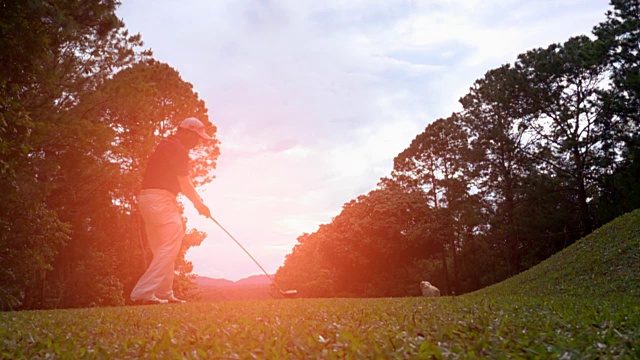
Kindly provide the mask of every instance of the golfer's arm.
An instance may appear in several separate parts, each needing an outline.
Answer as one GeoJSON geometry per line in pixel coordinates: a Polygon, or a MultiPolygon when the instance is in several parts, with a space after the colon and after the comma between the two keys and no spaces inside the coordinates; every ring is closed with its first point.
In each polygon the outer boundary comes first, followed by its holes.
{"type": "Polygon", "coordinates": [[[194,205],[196,208],[200,207],[205,206],[202,200],[196,191],[191,180],[188,176],[178,176],[178,180],[180,185],[181,191],[194,205]]]}

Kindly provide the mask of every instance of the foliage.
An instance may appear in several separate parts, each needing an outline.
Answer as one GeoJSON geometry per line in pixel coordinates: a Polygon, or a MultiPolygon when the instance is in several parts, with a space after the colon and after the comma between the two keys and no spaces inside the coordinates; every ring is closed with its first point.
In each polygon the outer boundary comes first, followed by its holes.
{"type": "Polygon", "coordinates": [[[44,300],[42,294],[46,286],[46,271],[52,269],[52,261],[56,254],[69,239],[69,227],[49,203],[51,185],[56,181],[55,172],[59,164],[56,160],[58,144],[68,144],[79,124],[65,121],[64,113],[76,104],[80,95],[93,89],[116,69],[123,67],[136,59],[135,48],[141,45],[139,36],[130,36],[114,13],[117,1],[59,1],[54,4],[43,1],[2,1],[0,46],[3,50],[0,54],[0,188],[0,212],[3,254],[0,261],[2,287],[7,290],[0,299],[3,308],[18,306],[41,307],[44,300]]]}
{"type": "MultiPolygon", "coordinates": [[[[120,235],[112,237],[110,242],[104,244],[114,255],[118,264],[113,273],[123,284],[125,294],[129,293],[151,260],[151,254],[147,246],[141,217],[137,209],[136,195],[139,191],[145,164],[154,147],[162,137],[171,134],[183,119],[189,116],[196,116],[204,123],[209,133],[215,136],[216,127],[209,121],[204,103],[193,90],[193,86],[181,79],[180,74],[168,65],[151,59],[134,65],[119,72],[93,92],[82,98],[77,110],[87,122],[107,130],[109,145],[100,152],[98,158],[109,166],[116,166],[116,171],[109,185],[99,190],[112,202],[118,204],[116,209],[121,226],[117,229],[105,223],[105,228],[95,228],[96,232],[120,235]]],[[[177,267],[176,290],[178,294],[191,298],[197,297],[192,279],[189,274],[193,266],[184,260],[184,255],[190,247],[199,245],[204,237],[203,233],[193,232],[183,238],[183,246],[176,262],[177,267]]],[[[219,152],[218,141],[214,139],[194,150],[196,155],[192,157],[193,171],[191,175],[199,179],[199,185],[212,180],[211,171],[215,166],[219,152]]],[[[81,242],[72,247],[78,252],[84,246],[81,242]]],[[[97,213],[92,211],[85,216],[92,217],[97,213]]],[[[85,168],[86,164],[76,166],[85,168]]]]}
{"type": "Polygon", "coordinates": [[[640,3],[636,0],[611,0],[612,9],[607,12],[607,20],[594,28],[594,33],[603,44],[602,45],[607,52],[607,58],[611,73],[612,86],[607,93],[609,102],[611,101],[609,110],[624,120],[630,120],[635,126],[639,126],[640,116],[634,109],[640,108],[640,52],[639,48],[640,40],[640,3]]]}
{"type": "Polygon", "coordinates": [[[575,212],[579,214],[580,233],[583,237],[593,229],[593,223],[588,207],[588,200],[598,190],[594,188],[596,178],[603,169],[598,166],[598,158],[603,156],[601,150],[604,146],[604,130],[599,119],[602,115],[598,94],[604,87],[605,57],[597,43],[584,36],[571,38],[562,45],[554,44],[545,49],[535,49],[519,56],[518,63],[525,75],[534,109],[540,113],[527,124],[533,131],[537,137],[533,156],[543,162],[564,186],[575,203],[575,212]]]}
{"type": "MultiPolygon", "coordinates": [[[[206,233],[195,230],[191,230],[186,232],[182,242],[180,251],[176,259],[175,269],[176,271],[176,275],[174,279],[174,290],[176,297],[191,301],[201,299],[201,294],[195,281],[195,275],[191,274],[193,268],[193,264],[185,258],[186,252],[192,247],[199,246],[206,237],[206,233]]],[[[186,219],[182,219],[186,224],[186,219]]]]}
{"type": "Polygon", "coordinates": [[[304,235],[297,239],[301,242],[285,260],[285,265],[276,273],[276,280],[282,288],[296,288],[302,296],[332,296],[336,294],[343,296],[398,296],[406,293],[407,289],[415,287],[413,283],[415,275],[405,276],[413,271],[413,260],[422,256],[428,248],[434,246],[417,225],[423,215],[423,198],[421,193],[408,193],[391,181],[387,181],[383,188],[372,192],[344,205],[343,210],[329,225],[322,225],[317,233],[304,235]],[[289,266],[296,272],[288,272],[289,266]]]}
{"type": "MultiPolygon", "coordinates": [[[[134,204],[144,163],[159,137],[167,134],[186,116],[197,116],[204,122],[210,134],[216,130],[207,118],[207,110],[191,85],[181,79],[179,73],[167,65],[152,60],[150,51],[139,50],[142,44],[140,35],[130,35],[116,15],[117,1],[19,1],[0,3],[0,47],[0,161],[0,232],[2,237],[0,263],[0,309],[121,305],[144,265],[142,227],[134,204]]],[[[198,184],[209,182],[219,152],[217,140],[197,150],[194,173],[198,184]]],[[[188,292],[190,265],[181,260],[179,264],[180,291],[188,292]]],[[[187,239],[186,248],[200,243],[187,239]]]]}
{"type": "Polygon", "coordinates": [[[286,255],[284,265],[279,269],[275,275],[275,282],[285,289],[296,289],[301,296],[308,297],[327,297],[333,295],[335,292],[329,266],[320,252],[320,247],[323,243],[321,239],[327,225],[322,225],[318,232],[311,234],[305,233],[298,237],[298,244],[295,245],[291,253],[286,255]]]}
{"type": "Polygon", "coordinates": [[[60,289],[62,293],[59,300],[61,303],[49,304],[53,307],[84,307],[93,306],[124,305],[123,288],[122,282],[113,274],[117,274],[115,257],[113,254],[94,250],[90,250],[83,259],[73,264],[73,271],[60,289]]]}
{"type": "Polygon", "coordinates": [[[608,69],[611,86],[602,94],[604,115],[603,123],[609,134],[609,145],[606,150],[613,154],[608,157],[608,163],[604,164],[613,168],[611,176],[605,176],[599,179],[604,190],[599,196],[594,211],[601,224],[624,213],[640,207],[640,184],[637,180],[640,176],[640,114],[637,110],[640,106],[640,15],[640,3],[636,0],[612,0],[613,9],[607,12],[607,20],[595,27],[594,31],[607,54],[608,69]],[[623,156],[615,156],[620,152],[623,156]]]}
{"type": "Polygon", "coordinates": [[[469,134],[470,166],[473,170],[469,177],[471,181],[478,190],[484,201],[480,203],[486,213],[490,214],[489,228],[483,231],[484,239],[498,250],[492,257],[505,257],[508,271],[511,276],[521,270],[521,258],[526,251],[523,247],[523,219],[520,215],[527,205],[525,198],[527,179],[534,176],[536,161],[527,155],[536,138],[530,134],[528,123],[535,115],[535,110],[530,107],[531,100],[526,94],[527,81],[520,68],[505,65],[499,68],[487,72],[483,78],[476,81],[468,94],[460,100],[464,108],[462,120],[465,131],[469,134]]]}
{"type": "Polygon", "coordinates": [[[430,280],[446,294],[470,292],[503,280],[535,265],[614,218],[640,206],[640,135],[638,117],[639,5],[637,0],[613,0],[606,21],[593,28],[594,37],[579,36],[520,54],[514,62],[488,71],[460,100],[464,110],[428,124],[394,160],[394,169],[389,178],[383,178],[376,189],[345,204],[340,214],[299,243],[275,277],[284,284],[302,288],[321,278],[330,280],[331,286],[323,286],[323,296],[399,296],[412,294],[420,280],[430,280]],[[410,206],[404,199],[415,196],[410,206]]]}
{"type": "Polygon", "coordinates": [[[476,199],[470,192],[469,171],[470,157],[469,140],[458,116],[454,113],[451,117],[437,120],[427,126],[425,130],[412,141],[411,145],[394,159],[394,168],[393,177],[411,192],[424,192],[426,204],[430,209],[429,216],[421,216],[424,230],[423,236],[429,236],[435,244],[442,264],[445,293],[457,292],[459,265],[457,260],[458,252],[464,237],[473,232],[475,227],[471,206],[476,199]],[[450,279],[447,255],[450,252],[453,280],[450,279]]]}
{"type": "Polygon", "coordinates": [[[5,197],[5,201],[0,202],[0,211],[14,218],[22,219],[22,222],[14,222],[2,221],[0,233],[0,285],[0,309],[14,309],[20,307],[28,296],[38,292],[42,287],[43,277],[47,270],[51,270],[51,264],[58,248],[68,241],[69,228],[56,218],[55,214],[40,203],[34,202],[29,196],[18,199],[5,197]]]}

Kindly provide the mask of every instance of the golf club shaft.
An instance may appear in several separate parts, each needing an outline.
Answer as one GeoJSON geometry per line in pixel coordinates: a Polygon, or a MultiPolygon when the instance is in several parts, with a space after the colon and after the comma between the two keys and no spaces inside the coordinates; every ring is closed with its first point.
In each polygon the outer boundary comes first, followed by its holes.
{"type": "Polygon", "coordinates": [[[243,245],[232,236],[216,219],[211,216],[210,215],[210,219],[214,221],[235,243],[251,258],[254,262],[264,273],[270,280],[273,284],[277,286],[274,280],[267,272],[250,253],[245,249],[243,245]]]}

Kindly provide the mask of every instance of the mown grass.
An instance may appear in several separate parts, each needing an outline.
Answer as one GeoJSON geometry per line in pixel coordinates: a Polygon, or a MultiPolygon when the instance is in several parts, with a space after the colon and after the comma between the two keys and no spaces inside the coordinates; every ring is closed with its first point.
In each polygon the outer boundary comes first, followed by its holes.
{"type": "Polygon", "coordinates": [[[0,313],[0,358],[102,358],[284,359],[291,358],[324,359],[484,358],[579,359],[640,358],[640,302],[637,298],[640,280],[640,210],[620,218],[534,268],[502,283],[465,296],[436,298],[352,299],[295,299],[256,301],[235,301],[173,305],[0,313]]]}
{"type": "Polygon", "coordinates": [[[600,297],[601,298],[623,294],[640,297],[640,209],[618,218],[534,267],[520,274],[495,285],[476,292],[473,296],[501,296],[518,294],[528,296],[600,297]]]}
{"type": "Polygon", "coordinates": [[[397,299],[333,299],[244,301],[161,306],[30,312],[2,314],[2,358],[146,358],[241,359],[320,358],[333,359],[356,358],[370,359],[419,358],[640,358],[640,312],[635,299],[560,301],[524,298],[470,300],[463,297],[434,299],[409,298],[397,299]]]}

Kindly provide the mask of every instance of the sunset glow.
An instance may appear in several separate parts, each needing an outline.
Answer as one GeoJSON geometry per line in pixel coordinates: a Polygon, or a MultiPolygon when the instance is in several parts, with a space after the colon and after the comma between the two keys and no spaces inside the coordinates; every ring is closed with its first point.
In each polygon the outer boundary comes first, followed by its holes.
{"type": "MultiPolygon", "coordinates": [[[[428,123],[459,109],[458,98],[487,70],[513,60],[521,52],[589,32],[594,24],[603,20],[608,3],[600,1],[536,2],[471,1],[401,2],[224,2],[194,1],[187,3],[162,1],[151,7],[146,1],[125,1],[118,11],[132,33],[140,32],[157,59],[171,64],[205,101],[211,121],[217,126],[221,152],[215,173],[216,179],[199,190],[215,218],[240,241],[271,274],[276,271],[303,233],[311,233],[340,213],[343,204],[374,189],[379,179],[390,174],[394,159],[428,123]]],[[[212,221],[199,216],[188,201],[184,201],[188,226],[209,234],[201,246],[191,249],[186,257],[194,263],[194,274],[236,280],[262,272],[212,221]]]]}

